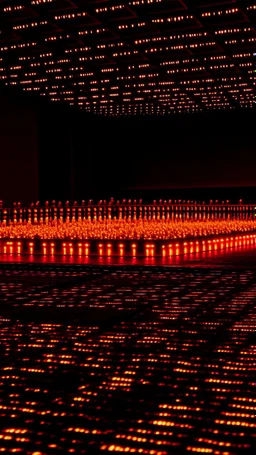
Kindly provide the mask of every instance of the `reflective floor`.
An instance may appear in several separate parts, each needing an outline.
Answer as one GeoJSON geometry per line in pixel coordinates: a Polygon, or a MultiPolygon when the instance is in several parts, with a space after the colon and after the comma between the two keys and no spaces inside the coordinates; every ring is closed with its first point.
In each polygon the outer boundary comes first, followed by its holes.
{"type": "MultiPolygon", "coordinates": [[[[225,254],[225,261],[240,264],[236,267],[227,267],[219,264],[215,267],[207,267],[207,262],[187,267],[82,265],[46,264],[0,264],[0,328],[1,352],[0,375],[0,451],[8,453],[39,454],[74,453],[78,454],[131,453],[158,455],[201,453],[222,454],[253,454],[256,441],[256,383],[255,378],[256,356],[256,270],[246,264],[244,253],[238,251],[233,255],[225,254]]],[[[248,251],[247,261],[253,263],[255,251],[248,251]]],[[[216,257],[207,260],[221,261],[216,257]]]]}

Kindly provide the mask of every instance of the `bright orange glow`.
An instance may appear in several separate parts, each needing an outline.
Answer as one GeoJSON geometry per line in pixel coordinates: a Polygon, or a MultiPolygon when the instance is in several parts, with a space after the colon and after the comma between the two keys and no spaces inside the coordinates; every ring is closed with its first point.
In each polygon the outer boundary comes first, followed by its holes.
{"type": "Polygon", "coordinates": [[[119,244],[119,254],[120,256],[124,256],[124,244],[119,244]]]}
{"type": "MultiPolygon", "coordinates": [[[[124,243],[118,243],[114,240],[110,243],[106,244],[106,251],[102,243],[97,244],[97,251],[99,256],[104,256],[105,253],[109,258],[113,256],[115,249],[120,257],[124,257],[125,248],[128,256],[132,255],[134,257],[140,256],[153,257],[159,256],[166,257],[168,253],[168,257],[186,254],[191,254],[215,250],[214,251],[255,244],[256,242],[256,234],[250,234],[250,236],[246,235],[237,237],[240,241],[231,242],[231,237],[221,238],[216,237],[212,239],[206,240],[199,239],[193,242],[185,242],[180,244],[175,242],[159,245],[159,240],[149,243],[140,243],[140,248],[144,248],[139,250],[137,244],[128,242],[124,243]]],[[[90,243],[60,243],[62,254],[72,256],[77,254],[81,256],[85,254],[88,257],[90,253],[90,243]]],[[[23,242],[5,242],[0,239],[0,249],[5,254],[21,254],[23,242]]],[[[56,248],[58,240],[48,244],[44,242],[37,244],[37,253],[41,252],[47,256],[49,246],[49,252],[53,257],[56,253],[56,248]]],[[[30,254],[35,254],[35,248],[34,242],[28,242],[28,250],[30,254]]]]}
{"type": "Polygon", "coordinates": [[[77,207],[76,202],[71,208],[67,202],[64,209],[54,202],[53,207],[47,202],[44,207],[32,204],[30,208],[24,208],[4,209],[0,210],[0,249],[6,254],[21,254],[22,250],[31,254],[38,253],[56,255],[60,251],[65,256],[83,255],[90,256],[90,244],[83,241],[92,240],[92,251],[101,256],[106,256],[110,257],[116,254],[120,257],[126,255],[136,257],[142,256],[153,257],[157,256],[168,257],[236,247],[255,243],[256,220],[254,216],[254,208],[240,205],[236,206],[220,205],[218,201],[213,205],[197,205],[190,201],[182,205],[181,201],[167,201],[145,205],[130,201],[124,205],[100,204],[77,207]],[[34,243],[34,238],[39,239],[34,243]]]}
{"type": "Polygon", "coordinates": [[[55,249],[55,244],[53,243],[51,243],[51,255],[54,255],[55,249]]]}
{"type": "Polygon", "coordinates": [[[111,256],[112,254],[112,244],[107,244],[107,256],[111,256]]]}
{"type": "MultiPolygon", "coordinates": [[[[86,239],[138,239],[151,240],[152,238],[157,239],[180,239],[192,237],[202,237],[216,235],[230,234],[234,232],[241,232],[243,233],[256,230],[256,219],[209,219],[205,218],[197,219],[184,219],[180,218],[166,219],[134,219],[126,218],[120,219],[112,218],[106,222],[99,220],[91,221],[88,216],[88,219],[65,221],[46,218],[44,222],[36,223],[21,222],[17,223],[12,221],[6,222],[0,222],[0,238],[23,238],[32,239],[36,237],[43,239],[75,239],[79,240],[86,239]]],[[[237,240],[241,240],[238,236],[237,240]]]]}
{"type": "Polygon", "coordinates": [[[89,254],[89,245],[87,242],[85,245],[85,255],[88,256],[89,254]]]}
{"type": "Polygon", "coordinates": [[[29,244],[29,251],[30,255],[33,255],[34,251],[34,244],[35,243],[31,242],[29,244]]]}
{"type": "Polygon", "coordinates": [[[66,243],[63,243],[62,246],[63,255],[66,255],[67,253],[66,243]]]}
{"type": "Polygon", "coordinates": [[[17,245],[17,253],[20,254],[21,254],[21,242],[18,242],[17,245]]]}
{"type": "Polygon", "coordinates": [[[103,246],[104,245],[100,244],[98,246],[98,252],[99,256],[102,256],[103,254],[103,246]]]}

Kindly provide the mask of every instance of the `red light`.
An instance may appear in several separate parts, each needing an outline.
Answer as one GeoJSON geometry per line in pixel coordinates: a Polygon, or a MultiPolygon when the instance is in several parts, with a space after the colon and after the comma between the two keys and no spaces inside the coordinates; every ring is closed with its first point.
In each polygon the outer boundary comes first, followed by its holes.
{"type": "Polygon", "coordinates": [[[63,250],[63,255],[66,255],[67,253],[66,243],[64,243],[62,244],[63,250]]]}
{"type": "Polygon", "coordinates": [[[111,256],[112,254],[112,245],[111,244],[107,244],[107,256],[111,256]]]}
{"type": "Polygon", "coordinates": [[[99,256],[102,256],[103,254],[103,247],[102,249],[103,245],[101,244],[98,245],[99,256]]]}
{"type": "Polygon", "coordinates": [[[17,253],[20,254],[21,254],[21,242],[18,242],[17,245],[17,253]]]}
{"type": "Polygon", "coordinates": [[[124,255],[124,245],[123,244],[119,244],[119,255],[122,256],[124,255]]]}

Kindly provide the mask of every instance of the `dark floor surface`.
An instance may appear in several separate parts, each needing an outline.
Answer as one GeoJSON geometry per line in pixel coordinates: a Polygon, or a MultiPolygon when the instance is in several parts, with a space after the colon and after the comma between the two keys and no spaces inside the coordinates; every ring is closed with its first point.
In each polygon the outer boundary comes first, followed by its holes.
{"type": "Polygon", "coordinates": [[[146,266],[101,266],[41,264],[0,264],[0,450],[4,453],[78,454],[131,453],[158,455],[199,453],[224,454],[254,454],[256,442],[256,278],[255,249],[223,254],[211,258],[174,267],[146,266]]]}

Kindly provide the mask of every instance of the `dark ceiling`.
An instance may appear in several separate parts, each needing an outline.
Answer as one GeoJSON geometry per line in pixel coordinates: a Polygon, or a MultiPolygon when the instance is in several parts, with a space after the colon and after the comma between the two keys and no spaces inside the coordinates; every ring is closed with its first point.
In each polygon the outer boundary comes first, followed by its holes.
{"type": "Polygon", "coordinates": [[[56,102],[65,102],[92,113],[111,115],[150,114],[165,114],[181,112],[198,112],[206,110],[245,108],[254,106],[256,75],[254,71],[256,43],[256,1],[240,0],[89,0],[29,0],[0,0],[0,78],[3,85],[21,87],[25,91],[37,93],[41,96],[56,102]]]}

